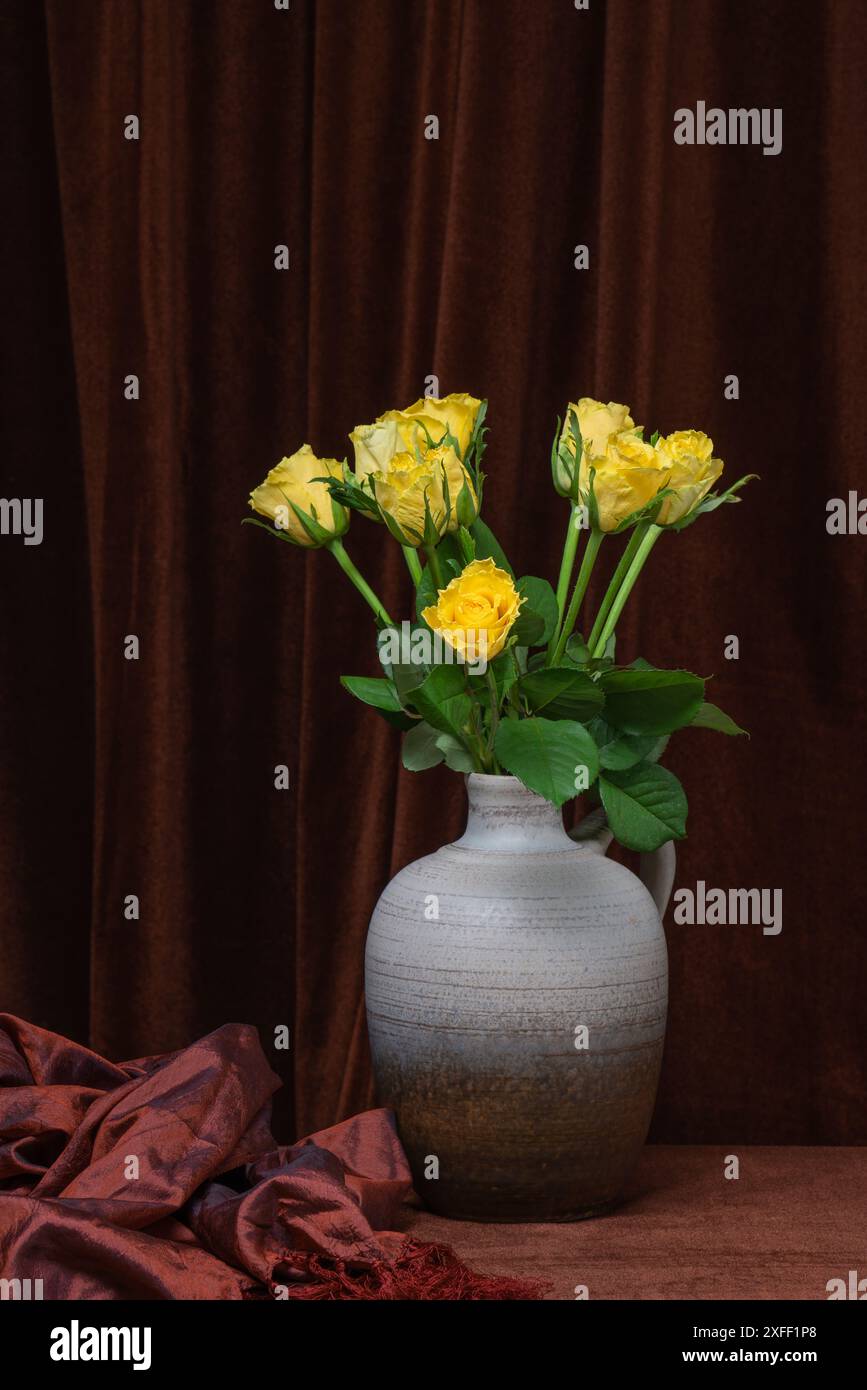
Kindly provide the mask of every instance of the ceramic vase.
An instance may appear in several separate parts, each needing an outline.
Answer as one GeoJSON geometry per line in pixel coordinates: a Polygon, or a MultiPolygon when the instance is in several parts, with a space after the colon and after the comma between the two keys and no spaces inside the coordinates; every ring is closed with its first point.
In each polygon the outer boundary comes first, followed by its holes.
{"type": "Polygon", "coordinates": [[[611,837],[597,812],[568,836],[559,810],[512,777],[471,774],[466,779],[470,809],[463,837],[402,869],[383,891],[372,916],[366,947],[365,977],[368,1026],[379,1102],[393,1108],[418,1192],[429,1208],[449,1217],[487,1221],[568,1221],[597,1215],[616,1203],[646,1138],[654,1105],[662,1054],[667,1006],[667,951],[661,920],[675,875],[673,845],[641,858],[641,878],[605,856],[611,837]]]}

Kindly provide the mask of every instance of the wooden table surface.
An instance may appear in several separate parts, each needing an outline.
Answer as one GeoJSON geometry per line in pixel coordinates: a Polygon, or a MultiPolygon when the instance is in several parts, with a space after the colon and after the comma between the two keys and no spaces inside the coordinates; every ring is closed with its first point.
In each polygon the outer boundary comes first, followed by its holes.
{"type": "Polygon", "coordinates": [[[550,1299],[575,1300],[577,1286],[586,1286],[590,1299],[828,1299],[828,1280],[849,1278],[849,1270],[867,1281],[867,1148],[801,1147],[737,1147],[647,1146],[623,1204],[607,1217],[564,1225],[492,1225],[455,1221],[413,1211],[405,1228],[416,1237],[450,1244],[465,1263],[482,1272],[540,1279],[551,1283],[550,1299]],[[738,1157],[739,1178],[725,1178],[727,1154],[738,1157]]]}

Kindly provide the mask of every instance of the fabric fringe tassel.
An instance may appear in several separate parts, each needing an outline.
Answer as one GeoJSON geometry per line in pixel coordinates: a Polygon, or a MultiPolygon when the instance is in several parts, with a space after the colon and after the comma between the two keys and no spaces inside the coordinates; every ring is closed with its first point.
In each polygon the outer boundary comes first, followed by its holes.
{"type": "Polygon", "coordinates": [[[368,1266],[355,1266],[315,1254],[301,1254],[284,1257],[276,1268],[287,1271],[288,1283],[272,1277],[269,1287],[272,1297],[282,1298],[340,1300],[540,1300],[551,1286],[541,1281],[480,1274],[468,1269],[448,1245],[420,1242],[408,1237],[394,1261],[379,1260],[368,1266]]]}

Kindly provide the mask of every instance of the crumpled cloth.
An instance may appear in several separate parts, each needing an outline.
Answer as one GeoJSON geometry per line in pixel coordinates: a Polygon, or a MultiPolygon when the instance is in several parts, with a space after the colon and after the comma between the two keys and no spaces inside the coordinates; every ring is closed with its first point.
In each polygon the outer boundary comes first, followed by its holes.
{"type": "Polygon", "coordinates": [[[266,1061],[255,1028],[231,1023],[175,1053],[114,1064],[74,1042],[7,1014],[0,1014],[0,1277],[41,1280],[44,1299],[436,1298],[487,1299],[539,1298],[538,1284],[473,1274],[446,1246],[422,1244],[391,1229],[412,1183],[390,1110],[374,1109],[284,1148],[275,1144],[269,1126],[271,1097],[281,1083],[266,1061]]]}

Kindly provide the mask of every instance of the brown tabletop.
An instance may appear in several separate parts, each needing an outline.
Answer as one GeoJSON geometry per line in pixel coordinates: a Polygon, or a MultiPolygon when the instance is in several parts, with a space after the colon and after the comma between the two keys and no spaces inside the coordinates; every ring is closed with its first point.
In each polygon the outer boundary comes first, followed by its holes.
{"type": "Polygon", "coordinates": [[[590,1299],[828,1299],[828,1281],[841,1278],[848,1283],[850,1270],[867,1282],[867,1147],[731,1147],[649,1146],[645,1150],[625,1201],[615,1212],[603,1218],[565,1225],[502,1225],[452,1221],[423,1212],[410,1213],[406,1229],[418,1238],[449,1243],[467,1264],[483,1272],[541,1279],[551,1283],[550,1299],[576,1299],[576,1286],[586,1286],[590,1299]],[[738,1156],[739,1178],[725,1178],[726,1155],[738,1156]]]}

